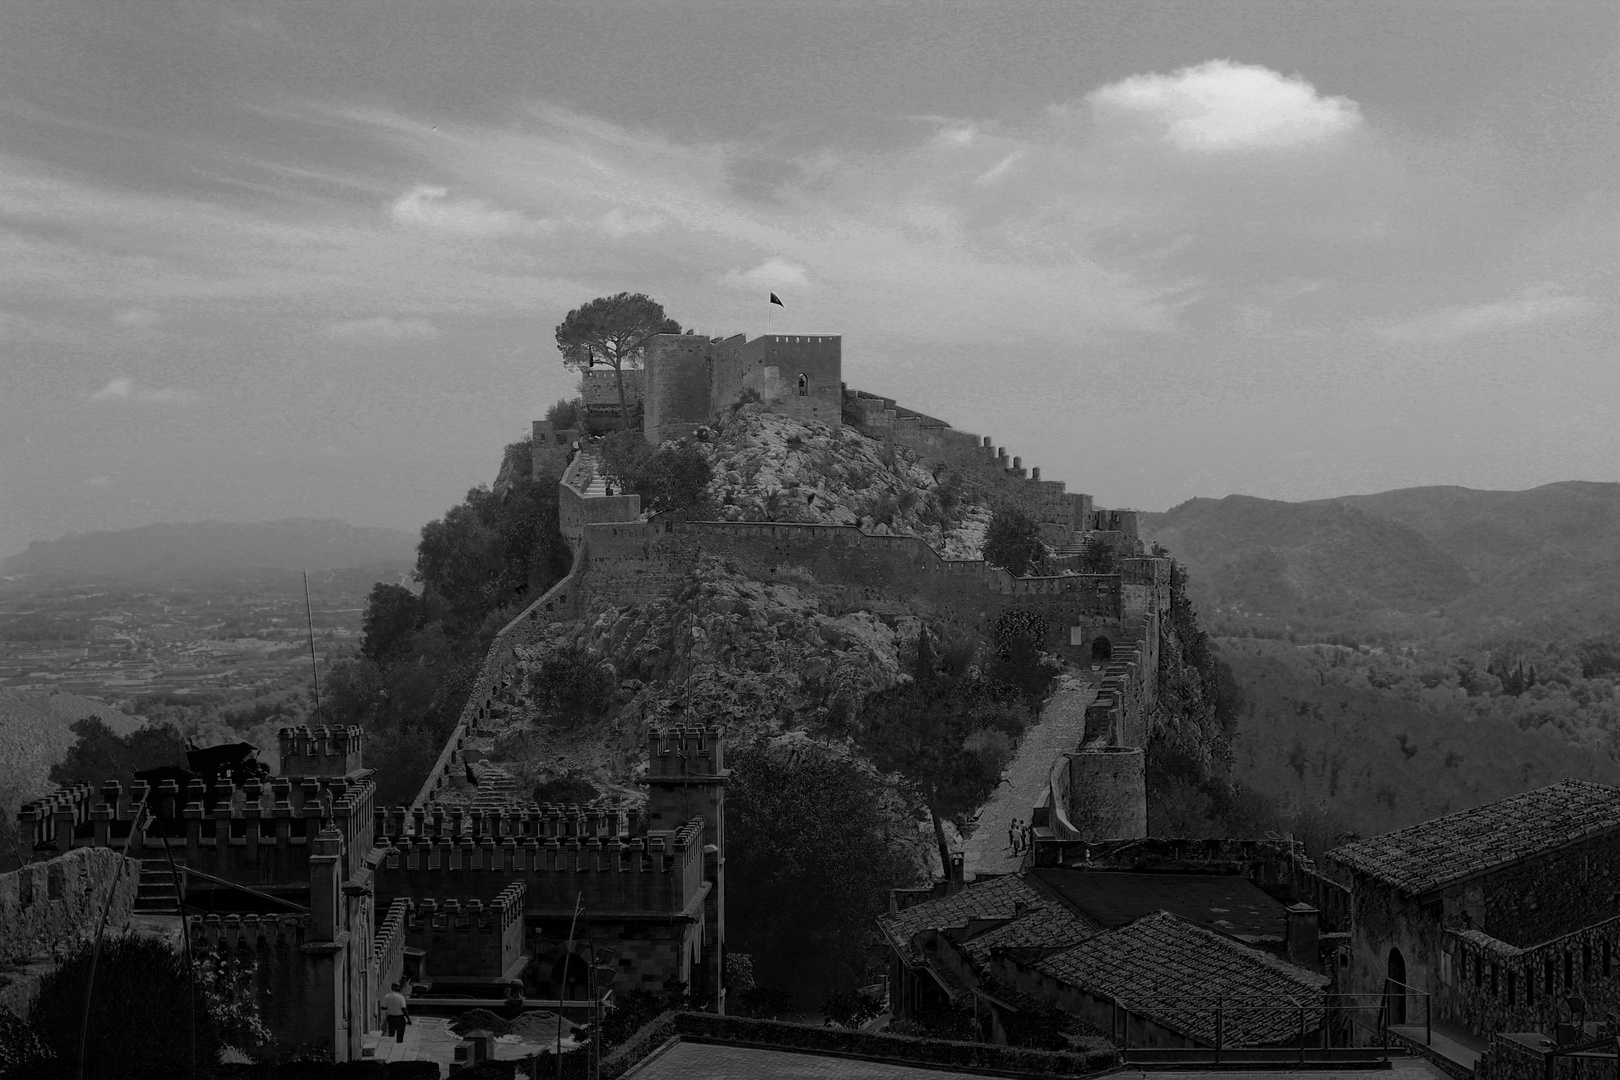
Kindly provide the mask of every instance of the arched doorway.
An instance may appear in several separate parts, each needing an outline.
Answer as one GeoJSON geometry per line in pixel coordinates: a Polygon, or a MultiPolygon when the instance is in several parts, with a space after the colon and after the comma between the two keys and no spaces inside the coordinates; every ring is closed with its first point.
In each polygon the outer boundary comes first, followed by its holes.
{"type": "Polygon", "coordinates": [[[797,392],[798,396],[808,396],[809,380],[807,374],[800,373],[797,380],[797,392]]]}
{"type": "Polygon", "coordinates": [[[1110,660],[1112,650],[1111,643],[1105,636],[1097,636],[1091,643],[1090,651],[1092,664],[1105,663],[1110,660]]]}
{"type": "Polygon", "coordinates": [[[1386,985],[1386,1001],[1390,1026],[1403,1025],[1407,1023],[1406,990],[1406,970],[1403,957],[1398,948],[1391,948],[1388,958],[1388,981],[1386,985]]]}

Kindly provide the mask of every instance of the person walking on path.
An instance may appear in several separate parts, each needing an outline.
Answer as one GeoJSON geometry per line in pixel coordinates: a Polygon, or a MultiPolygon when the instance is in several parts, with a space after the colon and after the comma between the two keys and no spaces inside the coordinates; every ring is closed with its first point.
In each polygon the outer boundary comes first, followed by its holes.
{"type": "Polygon", "coordinates": [[[1014,818],[1008,828],[1009,849],[1016,855],[1018,849],[1017,844],[1018,819],[1014,818]]]}
{"type": "Polygon", "coordinates": [[[394,1034],[396,1043],[402,1043],[408,1021],[406,1000],[401,992],[403,983],[397,982],[393,984],[391,992],[385,996],[382,1003],[386,1016],[386,1025],[385,1034],[394,1034]]]}

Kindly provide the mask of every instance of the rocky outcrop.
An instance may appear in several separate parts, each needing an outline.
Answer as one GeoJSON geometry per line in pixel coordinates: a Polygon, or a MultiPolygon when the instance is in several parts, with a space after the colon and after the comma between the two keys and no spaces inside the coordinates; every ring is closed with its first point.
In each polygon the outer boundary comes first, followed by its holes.
{"type": "Polygon", "coordinates": [[[136,896],[140,874],[138,860],[127,859],[112,849],[83,847],[49,860],[29,864],[0,876],[0,988],[0,1005],[24,1014],[42,970],[49,970],[49,954],[96,931],[106,906],[108,929],[116,930],[128,924],[136,896]]]}

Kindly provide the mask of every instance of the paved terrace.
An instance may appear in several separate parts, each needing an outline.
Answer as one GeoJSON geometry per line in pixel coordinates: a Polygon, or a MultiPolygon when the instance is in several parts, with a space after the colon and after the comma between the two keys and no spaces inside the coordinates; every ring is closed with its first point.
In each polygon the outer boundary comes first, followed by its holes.
{"type": "Polygon", "coordinates": [[[1084,738],[1086,709],[1096,698],[1096,688],[1069,675],[1073,683],[1056,691],[1043,708],[1039,720],[1027,729],[998,789],[980,810],[970,837],[964,842],[964,867],[966,880],[973,880],[981,873],[1001,874],[1017,872],[1023,857],[1013,855],[1008,844],[1007,828],[1014,817],[1027,823],[1034,807],[1044,800],[1051,768],[1061,753],[1079,750],[1084,738]]]}

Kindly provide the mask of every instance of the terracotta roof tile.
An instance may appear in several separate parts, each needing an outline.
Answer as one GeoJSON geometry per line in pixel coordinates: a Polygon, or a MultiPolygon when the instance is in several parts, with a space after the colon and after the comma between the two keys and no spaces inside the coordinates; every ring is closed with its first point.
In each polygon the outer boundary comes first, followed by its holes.
{"type": "Polygon", "coordinates": [[[926,929],[940,930],[967,926],[970,920],[984,918],[1012,918],[1019,903],[1030,909],[1060,906],[1016,875],[1008,875],[969,885],[956,894],[916,904],[896,914],[878,916],[879,925],[911,965],[919,964],[924,959],[913,943],[914,936],[926,929]]]}
{"type": "Polygon", "coordinates": [[[1319,1026],[1328,978],[1299,968],[1169,912],[1157,912],[1116,929],[1100,933],[1063,952],[1042,959],[1033,965],[1039,971],[1096,995],[1114,998],[1130,1010],[1213,1046],[1215,1038],[1215,1001],[1218,996],[1228,1003],[1223,1007],[1223,1041],[1229,1045],[1273,1045],[1299,1036],[1299,1005],[1306,1006],[1309,1027],[1319,1026]],[[1267,1008],[1252,1007],[1263,1001],[1267,1008]]]}
{"type": "Polygon", "coordinates": [[[1620,827],[1620,788],[1568,778],[1556,784],[1347,845],[1328,852],[1325,857],[1353,871],[1362,873],[1412,894],[1421,895],[1451,883],[1587,837],[1620,827]]]}

